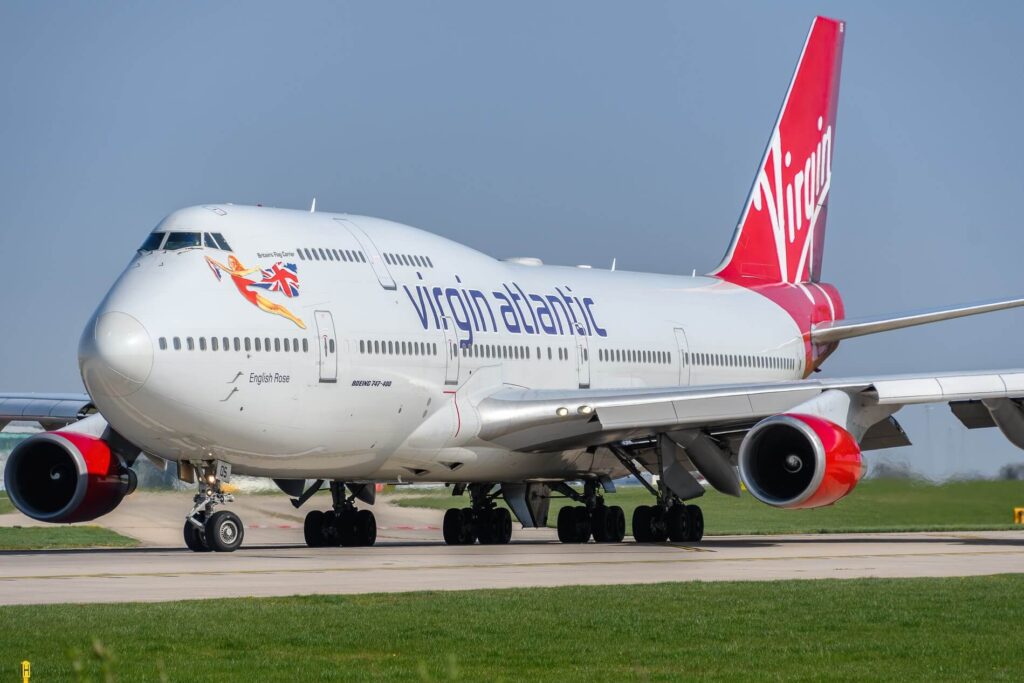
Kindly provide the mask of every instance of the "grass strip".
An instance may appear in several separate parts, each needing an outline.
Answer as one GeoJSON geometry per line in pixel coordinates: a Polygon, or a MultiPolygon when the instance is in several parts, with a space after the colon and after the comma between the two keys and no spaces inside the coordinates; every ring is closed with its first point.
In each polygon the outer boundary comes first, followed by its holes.
{"type": "Polygon", "coordinates": [[[0,527],[0,550],[33,550],[96,547],[132,547],[139,544],[136,540],[116,533],[108,529],[96,526],[63,526],[56,525],[43,527],[0,527]]]}
{"type": "Polygon", "coordinates": [[[701,679],[706,680],[1018,680],[1024,665],[1024,651],[1019,642],[1020,596],[1024,590],[1024,576],[936,579],[693,583],[226,600],[147,604],[0,607],[0,675],[14,679],[18,663],[27,658],[39,680],[295,681],[344,680],[519,680],[596,681],[701,679]]]}

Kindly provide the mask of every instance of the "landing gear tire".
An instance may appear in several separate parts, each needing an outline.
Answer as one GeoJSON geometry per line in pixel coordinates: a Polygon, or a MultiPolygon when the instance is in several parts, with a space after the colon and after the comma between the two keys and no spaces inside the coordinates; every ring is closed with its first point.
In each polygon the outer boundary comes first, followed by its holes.
{"type": "Polygon", "coordinates": [[[576,522],[576,543],[587,543],[590,539],[592,530],[590,514],[589,510],[584,506],[579,506],[575,508],[576,522]]]}
{"type": "Polygon", "coordinates": [[[233,552],[241,546],[244,535],[244,528],[240,519],[234,512],[223,510],[212,514],[205,524],[205,541],[209,548],[217,552],[233,552]]]}
{"type": "Polygon", "coordinates": [[[462,515],[462,509],[450,508],[445,513],[442,527],[444,540],[447,545],[464,545],[465,543],[463,539],[464,535],[462,515]]]}
{"type": "Polygon", "coordinates": [[[665,524],[669,539],[674,542],[687,542],[691,540],[689,507],[684,505],[676,504],[669,508],[665,515],[665,524]]]}
{"type": "Polygon", "coordinates": [[[625,535],[625,520],[624,513],[621,507],[617,506],[606,507],[602,505],[595,509],[591,519],[592,531],[595,542],[604,543],[614,543],[621,542],[625,535]]]}
{"type": "Polygon", "coordinates": [[[570,506],[560,509],[558,520],[558,532],[559,540],[564,543],[586,543],[591,537],[591,512],[584,506],[570,506]]]}
{"type": "Polygon", "coordinates": [[[352,543],[346,543],[346,539],[351,536],[351,532],[349,528],[352,524],[351,519],[351,515],[347,511],[338,512],[334,510],[323,511],[321,531],[324,539],[324,546],[331,547],[338,547],[344,545],[352,545],[352,543]]]}
{"type": "Polygon", "coordinates": [[[704,520],[701,508],[695,505],[686,506],[688,536],[687,541],[696,543],[701,541],[704,533],[704,520]]]}
{"type": "Polygon", "coordinates": [[[183,531],[184,540],[188,549],[194,552],[210,552],[211,548],[207,545],[203,536],[203,531],[199,530],[191,521],[186,520],[183,531]]]}
{"type": "Polygon", "coordinates": [[[312,510],[306,516],[304,522],[303,529],[305,541],[308,547],[324,547],[326,543],[323,531],[324,529],[324,512],[317,510],[312,510]]]}
{"type": "Polygon", "coordinates": [[[356,523],[356,510],[353,509],[349,510],[344,510],[339,513],[327,513],[333,514],[334,520],[336,545],[347,547],[355,547],[360,545],[356,523]]]}
{"type": "Polygon", "coordinates": [[[491,511],[490,517],[491,535],[491,543],[501,545],[510,543],[512,532],[512,521],[510,511],[504,508],[498,508],[491,511]]]}
{"type": "Polygon", "coordinates": [[[461,525],[461,545],[473,545],[477,539],[474,522],[474,517],[472,508],[464,508],[459,510],[461,525]]]}
{"type": "Polygon", "coordinates": [[[632,519],[632,529],[634,538],[636,542],[641,543],[651,542],[652,538],[651,531],[651,514],[652,510],[651,506],[641,505],[635,508],[632,519]]]}
{"type": "Polygon", "coordinates": [[[609,509],[602,505],[594,508],[591,518],[591,525],[593,538],[596,543],[603,543],[608,542],[607,525],[609,509]]]}
{"type": "Polygon", "coordinates": [[[664,513],[660,508],[652,506],[639,506],[634,510],[633,521],[633,531],[634,539],[638,542],[664,542],[667,537],[664,513]]]}
{"type": "Polygon", "coordinates": [[[355,512],[355,520],[354,528],[357,545],[364,546],[371,546],[375,543],[377,532],[375,517],[372,511],[363,509],[355,512]]]}
{"type": "Polygon", "coordinates": [[[443,524],[443,533],[446,544],[451,545],[472,545],[476,540],[473,512],[471,508],[453,508],[446,511],[443,524]]]}
{"type": "Polygon", "coordinates": [[[563,543],[575,543],[575,518],[574,507],[567,506],[560,509],[557,520],[557,531],[559,541],[563,543]]]}
{"type": "Polygon", "coordinates": [[[495,544],[493,519],[495,510],[480,510],[477,515],[473,526],[475,534],[481,545],[495,544]]]}
{"type": "Polygon", "coordinates": [[[591,519],[592,530],[594,541],[600,543],[615,543],[623,541],[625,533],[625,524],[624,513],[621,507],[600,505],[594,509],[591,519]]]}

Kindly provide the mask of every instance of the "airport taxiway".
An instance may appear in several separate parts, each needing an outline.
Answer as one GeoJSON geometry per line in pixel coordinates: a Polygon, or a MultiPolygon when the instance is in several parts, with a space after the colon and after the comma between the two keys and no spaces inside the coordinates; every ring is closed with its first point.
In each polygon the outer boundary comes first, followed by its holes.
{"type": "MultiPolygon", "coordinates": [[[[283,496],[244,496],[234,508],[247,523],[246,544],[236,553],[191,553],[181,546],[179,526],[189,497],[178,494],[143,494],[129,500],[103,523],[146,542],[146,546],[130,549],[0,552],[0,605],[20,604],[161,601],[201,598],[327,594],[692,581],[881,577],[961,576],[1024,572],[1024,532],[1008,531],[710,537],[698,545],[636,543],[568,545],[558,543],[552,530],[520,530],[508,546],[446,547],[440,539],[440,511],[402,509],[382,500],[375,508],[381,530],[375,548],[308,548],[301,544],[301,512],[292,510],[283,496]]],[[[0,524],[10,523],[10,515],[3,515],[0,524]]]]}

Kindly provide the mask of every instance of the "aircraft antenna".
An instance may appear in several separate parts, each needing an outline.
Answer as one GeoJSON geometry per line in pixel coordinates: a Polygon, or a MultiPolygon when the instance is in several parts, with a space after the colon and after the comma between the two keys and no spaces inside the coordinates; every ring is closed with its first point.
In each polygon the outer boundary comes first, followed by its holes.
{"type": "Polygon", "coordinates": [[[313,197],[310,209],[310,213],[315,213],[316,207],[316,197],[313,197]]]}
{"type": "Polygon", "coordinates": [[[613,258],[611,266],[611,271],[615,271],[616,269],[616,258],[613,257],[613,258]]]}

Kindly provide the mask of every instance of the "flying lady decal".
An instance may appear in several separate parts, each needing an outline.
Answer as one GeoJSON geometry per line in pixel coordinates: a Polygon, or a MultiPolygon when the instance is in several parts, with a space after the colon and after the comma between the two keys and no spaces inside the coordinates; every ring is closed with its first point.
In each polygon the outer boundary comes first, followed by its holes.
{"type": "Polygon", "coordinates": [[[219,282],[222,272],[230,276],[233,283],[243,297],[251,303],[266,312],[282,316],[290,320],[302,329],[306,328],[305,323],[284,306],[270,300],[253,288],[282,293],[287,299],[299,296],[299,282],[296,264],[277,262],[269,268],[246,268],[233,254],[228,256],[227,265],[209,257],[204,258],[219,282]],[[246,277],[258,273],[260,280],[250,279],[246,277]]]}

